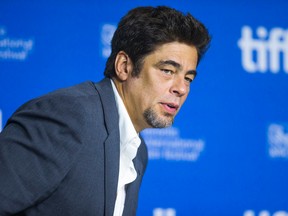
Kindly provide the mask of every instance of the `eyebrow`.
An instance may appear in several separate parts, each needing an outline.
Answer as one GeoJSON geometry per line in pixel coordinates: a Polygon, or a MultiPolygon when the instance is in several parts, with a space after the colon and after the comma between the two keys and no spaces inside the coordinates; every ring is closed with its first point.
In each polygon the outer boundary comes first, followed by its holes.
{"type": "MultiPolygon", "coordinates": [[[[162,60],[158,62],[155,65],[159,67],[165,65],[171,65],[178,69],[182,69],[182,66],[178,63],[172,60],[162,60]]],[[[196,77],[197,73],[197,71],[195,70],[191,70],[187,71],[187,74],[191,74],[194,75],[194,79],[196,77]]]]}

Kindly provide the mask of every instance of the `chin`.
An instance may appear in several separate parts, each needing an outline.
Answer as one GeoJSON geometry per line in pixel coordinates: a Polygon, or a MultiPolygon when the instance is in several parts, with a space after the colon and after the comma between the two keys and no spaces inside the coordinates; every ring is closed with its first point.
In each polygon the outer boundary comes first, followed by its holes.
{"type": "Polygon", "coordinates": [[[145,110],[143,114],[145,120],[148,125],[153,128],[163,128],[168,127],[172,125],[174,121],[174,116],[173,116],[170,114],[166,113],[161,115],[156,112],[156,111],[151,108],[149,108],[145,110]]]}

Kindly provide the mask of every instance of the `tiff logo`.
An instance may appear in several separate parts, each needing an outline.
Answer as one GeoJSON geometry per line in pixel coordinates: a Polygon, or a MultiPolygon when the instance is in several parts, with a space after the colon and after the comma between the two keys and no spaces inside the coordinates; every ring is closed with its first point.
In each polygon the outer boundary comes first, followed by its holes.
{"type": "Polygon", "coordinates": [[[157,208],[153,210],[153,216],[176,216],[176,210],[172,208],[162,209],[164,208],[157,208]]]}
{"type": "Polygon", "coordinates": [[[282,67],[281,62],[283,62],[283,69],[288,75],[288,30],[280,28],[272,28],[269,33],[265,27],[258,27],[256,30],[256,35],[258,38],[253,39],[252,29],[248,26],[242,26],[242,34],[238,44],[242,52],[242,65],[245,70],[250,73],[260,72],[263,73],[267,72],[268,70],[275,74],[279,72],[282,67]]]}

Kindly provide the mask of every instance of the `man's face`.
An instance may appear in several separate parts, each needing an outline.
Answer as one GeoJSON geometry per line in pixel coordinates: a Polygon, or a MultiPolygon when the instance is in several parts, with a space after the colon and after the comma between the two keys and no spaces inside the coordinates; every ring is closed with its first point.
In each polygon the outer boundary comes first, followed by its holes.
{"type": "Polygon", "coordinates": [[[142,69],[137,77],[132,77],[131,72],[123,84],[123,93],[122,98],[135,128],[138,132],[146,128],[161,128],[169,126],[173,123],[174,118],[180,109],[180,108],[186,99],[190,89],[190,83],[194,78],[196,73],[197,57],[197,52],[195,47],[184,44],[185,43],[172,42],[163,45],[159,47],[152,53],[145,57],[143,64],[142,69]]]}

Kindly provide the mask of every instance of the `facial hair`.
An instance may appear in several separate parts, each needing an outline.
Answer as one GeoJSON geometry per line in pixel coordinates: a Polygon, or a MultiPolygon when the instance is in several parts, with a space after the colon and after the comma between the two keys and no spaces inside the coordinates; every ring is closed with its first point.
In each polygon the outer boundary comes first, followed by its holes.
{"type": "Polygon", "coordinates": [[[152,128],[161,128],[168,127],[172,125],[174,120],[173,116],[167,113],[164,114],[164,116],[166,116],[161,118],[151,107],[145,110],[143,114],[146,121],[152,128]]]}

